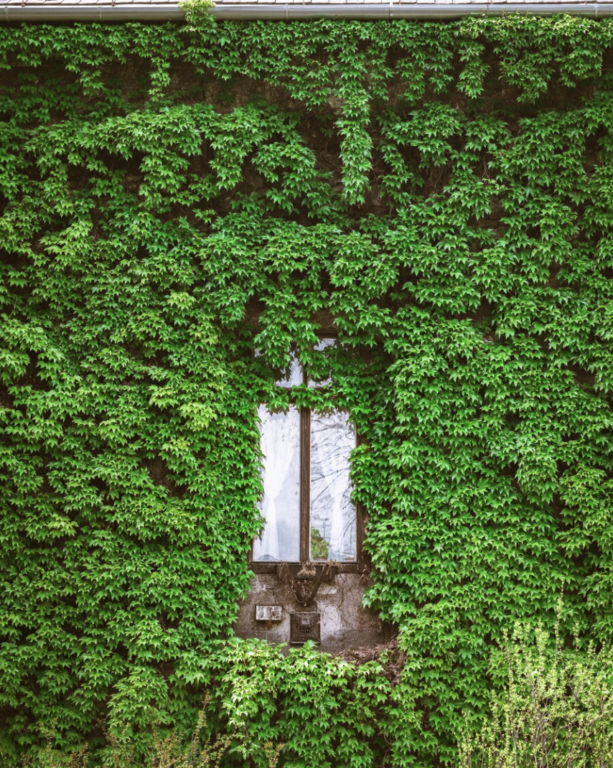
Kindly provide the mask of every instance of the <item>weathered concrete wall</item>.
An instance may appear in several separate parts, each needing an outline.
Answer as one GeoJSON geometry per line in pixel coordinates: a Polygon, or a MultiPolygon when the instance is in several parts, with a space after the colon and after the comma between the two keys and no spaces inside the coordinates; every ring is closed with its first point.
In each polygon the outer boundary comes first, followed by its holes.
{"type": "Polygon", "coordinates": [[[362,607],[361,602],[367,583],[366,576],[355,573],[343,573],[334,575],[331,581],[322,583],[312,603],[305,607],[297,602],[291,588],[281,581],[275,573],[254,575],[249,595],[242,605],[234,628],[237,636],[244,638],[254,637],[264,639],[273,644],[290,643],[290,613],[320,613],[320,650],[334,653],[345,649],[384,642],[389,639],[390,629],[379,620],[376,614],[362,607]],[[255,620],[257,605],[282,605],[282,621],[268,622],[255,620]]]}

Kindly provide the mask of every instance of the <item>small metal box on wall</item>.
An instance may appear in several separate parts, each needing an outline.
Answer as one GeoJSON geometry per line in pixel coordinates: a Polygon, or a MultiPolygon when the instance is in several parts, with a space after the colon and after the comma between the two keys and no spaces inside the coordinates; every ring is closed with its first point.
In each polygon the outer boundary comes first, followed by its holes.
{"type": "Polygon", "coordinates": [[[320,643],[320,613],[312,612],[296,612],[291,614],[290,635],[290,645],[303,645],[306,641],[311,640],[317,643],[320,643]]]}
{"type": "Polygon", "coordinates": [[[282,620],[282,607],[279,605],[256,605],[256,621],[267,621],[265,622],[273,621],[278,622],[282,620]]]}

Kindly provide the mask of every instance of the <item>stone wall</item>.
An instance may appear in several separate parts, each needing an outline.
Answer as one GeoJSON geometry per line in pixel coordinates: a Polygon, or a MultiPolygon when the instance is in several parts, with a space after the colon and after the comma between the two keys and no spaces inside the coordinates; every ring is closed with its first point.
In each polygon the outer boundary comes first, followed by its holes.
{"type": "Polygon", "coordinates": [[[273,643],[290,643],[291,613],[319,613],[320,649],[332,653],[352,648],[386,642],[392,633],[390,627],[382,623],[374,612],[362,607],[362,597],[369,580],[365,574],[353,573],[337,573],[328,581],[321,584],[313,601],[308,606],[302,606],[296,599],[290,586],[284,583],[275,572],[254,575],[248,597],[242,604],[234,629],[237,636],[244,638],[253,637],[263,639],[273,643]],[[281,606],[281,621],[256,620],[256,606],[267,606],[274,605],[281,606]]]}

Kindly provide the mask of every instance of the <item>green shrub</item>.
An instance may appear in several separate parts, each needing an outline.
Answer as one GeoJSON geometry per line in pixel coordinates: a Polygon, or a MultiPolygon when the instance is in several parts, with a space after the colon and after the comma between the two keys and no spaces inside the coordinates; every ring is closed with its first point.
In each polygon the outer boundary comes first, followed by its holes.
{"type": "Polygon", "coordinates": [[[53,728],[45,729],[43,747],[19,764],[33,768],[88,768],[101,765],[105,768],[196,768],[223,766],[250,766],[254,768],[273,768],[277,765],[299,768],[315,758],[319,766],[361,768],[382,764],[389,749],[385,734],[390,708],[392,687],[386,665],[394,661],[394,652],[385,650],[380,656],[361,664],[320,653],[311,643],[283,654],[281,647],[272,647],[263,642],[237,640],[212,650],[201,662],[208,679],[204,703],[191,730],[157,724],[153,715],[148,726],[136,730],[133,723],[116,721],[97,745],[85,744],[71,753],[58,746],[58,732],[53,728]]]}
{"type": "Polygon", "coordinates": [[[590,644],[584,653],[577,648],[565,648],[557,635],[552,648],[549,633],[540,626],[534,629],[526,625],[517,624],[510,639],[505,637],[504,651],[499,661],[508,667],[508,679],[503,691],[493,695],[491,713],[477,736],[466,734],[460,745],[460,768],[610,768],[613,764],[613,654],[609,648],[598,651],[590,644]]]}

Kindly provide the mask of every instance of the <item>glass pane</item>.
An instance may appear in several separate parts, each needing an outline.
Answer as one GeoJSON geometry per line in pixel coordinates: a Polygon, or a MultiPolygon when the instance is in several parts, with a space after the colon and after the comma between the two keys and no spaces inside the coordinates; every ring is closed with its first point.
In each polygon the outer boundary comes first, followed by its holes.
{"type": "MultiPolygon", "coordinates": [[[[274,380],[276,385],[284,387],[291,387],[303,384],[302,367],[299,360],[294,351],[290,351],[290,362],[289,366],[285,371],[285,377],[274,380]]],[[[254,352],[255,357],[260,357],[262,354],[260,350],[255,347],[254,352]]]]}
{"type": "MultiPolygon", "coordinates": [[[[336,339],[331,337],[325,337],[320,339],[318,343],[313,347],[314,351],[318,352],[322,352],[328,347],[332,346],[336,343],[336,339]]],[[[328,385],[331,383],[331,379],[329,377],[323,380],[315,381],[309,378],[308,385],[310,387],[323,387],[328,385]]]]}
{"type": "Polygon", "coordinates": [[[290,365],[285,377],[277,380],[275,382],[278,386],[289,387],[298,386],[303,383],[302,371],[302,367],[296,355],[293,351],[290,351],[290,365]]]}
{"type": "Polygon", "coordinates": [[[258,413],[260,422],[261,447],[264,455],[263,464],[263,477],[264,495],[259,507],[265,520],[265,525],[260,537],[254,541],[253,554],[254,561],[299,561],[300,511],[300,412],[293,406],[285,413],[269,413],[265,406],[259,406],[258,413]]]}
{"type": "Polygon", "coordinates": [[[356,528],[357,524],[356,509],[350,498],[351,490],[349,456],[356,443],[355,428],[349,423],[347,414],[339,411],[324,415],[311,413],[311,484],[310,521],[311,529],[310,556],[312,560],[333,560],[344,562],[356,560],[356,528]]]}

